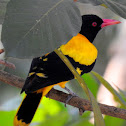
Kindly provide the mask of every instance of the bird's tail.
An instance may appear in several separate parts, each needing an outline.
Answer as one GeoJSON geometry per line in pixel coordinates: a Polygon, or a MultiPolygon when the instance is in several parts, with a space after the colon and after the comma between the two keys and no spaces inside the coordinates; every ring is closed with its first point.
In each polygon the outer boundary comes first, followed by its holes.
{"type": "Polygon", "coordinates": [[[31,93],[27,94],[23,101],[22,102],[20,106],[14,119],[14,126],[29,126],[30,122],[31,122],[34,115],[37,109],[43,95],[41,94],[43,93],[38,93],[34,92],[36,93],[31,93]]]}

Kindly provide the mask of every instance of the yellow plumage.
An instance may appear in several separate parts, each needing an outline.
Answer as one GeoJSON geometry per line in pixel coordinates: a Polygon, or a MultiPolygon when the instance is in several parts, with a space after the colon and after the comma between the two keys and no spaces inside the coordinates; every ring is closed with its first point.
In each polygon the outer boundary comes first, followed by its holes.
{"type": "Polygon", "coordinates": [[[14,121],[14,126],[29,126],[31,124],[27,124],[24,122],[21,121],[23,120],[19,120],[18,121],[17,116],[15,116],[14,121]]]}
{"type": "Polygon", "coordinates": [[[77,34],[79,35],[73,37],[67,44],[61,46],[60,48],[63,54],[66,55],[67,55],[72,58],[77,62],[78,62],[83,65],[88,65],[86,66],[90,65],[96,60],[98,51],[97,50],[95,46],[84,36],[80,34],[77,34]]]}

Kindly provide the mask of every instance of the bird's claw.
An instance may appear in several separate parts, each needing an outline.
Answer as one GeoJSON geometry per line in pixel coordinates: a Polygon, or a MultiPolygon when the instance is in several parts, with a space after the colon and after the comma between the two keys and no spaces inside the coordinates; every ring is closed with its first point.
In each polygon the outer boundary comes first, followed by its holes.
{"type": "Polygon", "coordinates": [[[85,109],[83,108],[79,108],[79,114],[82,115],[85,111],[85,109]]]}
{"type": "Polygon", "coordinates": [[[74,92],[73,94],[69,94],[66,101],[65,102],[65,108],[67,103],[68,104],[69,101],[74,97],[78,97],[74,92]]]}

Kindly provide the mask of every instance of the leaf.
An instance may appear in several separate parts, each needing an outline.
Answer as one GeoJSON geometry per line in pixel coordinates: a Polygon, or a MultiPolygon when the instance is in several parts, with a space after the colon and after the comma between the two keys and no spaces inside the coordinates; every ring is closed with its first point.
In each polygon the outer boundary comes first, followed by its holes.
{"type": "Polygon", "coordinates": [[[110,9],[115,13],[124,18],[126,18],[126,1],[124,0],[102,0],[103,3],[110,9]]]}
{"type": "Polygon", "coordinates": [[[126,100],[126,92],[121,89],[116,85],[114,86],[117,88],[120,95],[123,99],[125,102],[126,100]]]}
{"type": "Polygon", "coordinates": [[[93,71],[91,73],[105,86],[113,95],[118,102],[125,108],[126,108],[126,103],[118,93],[113,87],[112,89],[112,86],[102,77],[97,73],[93,71]]]}
{"type": "Polygon", "coordinates": [[[101,1],[99,0],[77,0],[77,2],[86,3],[87,4],[88,3],[89,4],[90,3],[94,5],[100,5],[101,3],[101,1]]]}
{"type": "Polygon", "coordinates": [[[34,123],[38,123],[46,121],[48,118],[49,116],[51,118],[52,116],[52,118],[56,115],[60,113],[62,112],[60,111],[64,111],[61,109],[65,109],[59,104],[62,104],[54,100],[44,97],[43,96],[42,103],[41,101],[40,105],[37,110],[32,122],[34,123]]]}
{"type": "Polygon", "coordinates": [[[94,0],[96,1],[92,0],[78,0],[78,2],[85,3],[90,3],[94,5],[101,5],[105,7],[107,7],[113,11],[115,13],[124,18],[126,18],[126,1],[124,0],[94,0]]]}
{"type": "Polygon", "coordinates": [[[91,73],[87,73],[83,75],[82,76],[82,77],[84,80],[86,84],[95,97],[97,96],[97,92],[99,87],[99,85],[95,78],[94,79],[94,75],[93,77],[91,73]]]}
{"type": "MultiPolygon", "coordinates": [[[[0,0],[0,24],[2,24],[4,19],[4,17],[6,10],[6,4],[7,4],[9,0],[0,0]]],[[[1,32],[1,31],[0,30],[0,32],[1,32]]]]}
{"type": "Polygon", "coordinates": [[[80,31],[81,23],[81,18],[80,13],[73,0],[42,0],[23,0],[19,1],[15,0],[10,0],[10,1],[7,6],[7,11],[6,13],[2,31],[2,41],[4,45],[7,57],[26,58],[32,58],[38,56],[40,56],[44,54],[52,51],[56,48],[57,48],[61,45],[66,43],[74,36],[80,31]]]}
{"type": "Polygon", "coordinates": [[[105,126],[105,125],[101,112],[97,102],[93,95],[88,88],[83,79],[77,72],[74,68],[70,62],[62,53],[62,52],[56,49],[55,52],[62,60],[70,70],[75,77],[78,81],[80,85],[83,89],[87,95],[89,100],[91,101],[89,102],[91,102],[94,114],[95,122],[96,126],[105,126]]]}
{"type": "Polygon", "coordinates": [[[105,124],[102,116],[101,111],[97,102],[92,93],[89,91],[91,101],[93,109],[95,122],[96,126],[105,126],[105,124]]]}
{"type": "Polygon", "coordinates": [[[16,111],[0,111],[0,126],[13,126],[13,121],[16,111]]]}
{"type": "Polygon", "coordinates": [[[105,116],[105,118],[106,126],[125,126],[126,125],[126,121],[122,119],[113,117],[111,116],[105,116]]]}
{"type": "Polygon", "coordinates": [[[54,116],[47,118],[46,118],[45,122],[44,122],[40,125],[38,126],[64,126],[70,117],[69,116],[67,112],[65,111],[63,112],[61,112],[54,116]]]}

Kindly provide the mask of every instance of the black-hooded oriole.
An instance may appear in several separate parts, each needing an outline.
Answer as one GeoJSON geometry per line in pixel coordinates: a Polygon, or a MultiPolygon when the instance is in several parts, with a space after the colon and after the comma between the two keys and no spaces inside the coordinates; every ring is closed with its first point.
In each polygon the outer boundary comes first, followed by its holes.
{"type": "MultiPolygon", "coordinates": [[[[27,77],[24,85],[21,92],[25,91],[26,95],[18,110],[16,115],[14,119],[14,126],[28,126],[30,123],[42,98],[44,96],[52,89],[54,85],[59,85],[63,88],[65,87],[65,83],[70,80],[75,78],[74,77],[74,76],[69,69],[65,64],[58,56],[54,51],[52,52],[47,54],[41,57],[38,57],[33,59],[29,73],[27,77]]],[[[82,75],[91,71],[95,64],[97,56],[97,52],[98,53],[96,48],[92,43],[100,29],[106,26],[120,23],[119,21],[108,19],[102,19],[95,15],[83,15],[82,18],[82,26],[80,32],[75,36],[66,44],[59,47],[59,50],[66,56],[77,71],[80,75],[82,75]]]]}

